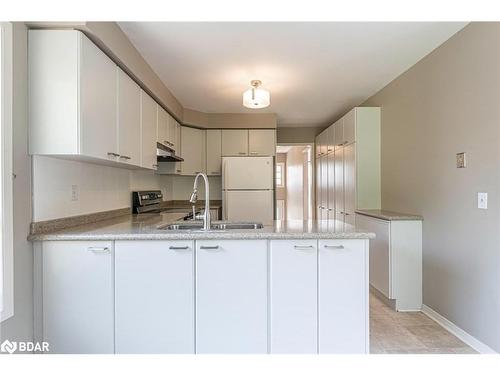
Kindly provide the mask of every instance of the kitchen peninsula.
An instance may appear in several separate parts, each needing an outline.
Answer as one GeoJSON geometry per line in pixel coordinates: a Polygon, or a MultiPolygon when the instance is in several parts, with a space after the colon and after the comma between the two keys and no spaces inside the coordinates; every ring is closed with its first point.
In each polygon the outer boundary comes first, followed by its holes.
{"type": "Polygon", "coordinates": [[[162,214],[128,215],[57,231],[32,235],[30,239],[35,242],[35,263],[36,271],[35,292],[37,304],[36,322],[39,339],[50,342],[52,353],[353,353],[369,353],[368,292],[368,246],[372,233],[360,232],[346,224],[344,230],[336,232],[334,221],[276,221],[257,229],[228,229],[204,231],[195,228],[170,226],[172,217],[162,214]]]}

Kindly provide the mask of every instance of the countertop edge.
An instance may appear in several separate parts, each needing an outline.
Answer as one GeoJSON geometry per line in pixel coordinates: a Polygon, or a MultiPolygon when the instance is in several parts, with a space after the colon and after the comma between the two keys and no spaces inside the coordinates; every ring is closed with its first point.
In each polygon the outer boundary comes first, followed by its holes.
{"type": "Polygon", "coordinates": [[[355,213],[361,215],[375,218],[387,221],[422,221],[424,220],[422,216],[418,215],[407,214],[387,211],[386,214],[374,212],[370,212],[370,210],[356,210],[355,213]]]}
{"type": "Polygon", "coordinates": [[[216,233],[212,232],[210,233],[191,233],[129,234],[66,234],[42,234],[29,236],[28,240],[33,242],[40,241],[106,241],[129,240],[197,240],[266,240],[281,239],[285,240],[312,239],[335,240],[336,239],[371,239],[375,238],[375,234],[370,232],[342,233],[323,233],[313,234],[309,233],[305,234],[281,233],[216,233]]]}

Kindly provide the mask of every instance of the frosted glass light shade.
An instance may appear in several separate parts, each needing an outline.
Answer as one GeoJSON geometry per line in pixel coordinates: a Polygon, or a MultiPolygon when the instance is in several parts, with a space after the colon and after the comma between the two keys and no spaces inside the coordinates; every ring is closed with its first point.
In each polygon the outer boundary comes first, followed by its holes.
{"type": "Polygon", "coordinates": [[[243,93],[243,104],[245,107],[255,109],[264,108],[270,105],[270,94],[268,91],[258,88],[253,88],[248,90],[243,93]]]}

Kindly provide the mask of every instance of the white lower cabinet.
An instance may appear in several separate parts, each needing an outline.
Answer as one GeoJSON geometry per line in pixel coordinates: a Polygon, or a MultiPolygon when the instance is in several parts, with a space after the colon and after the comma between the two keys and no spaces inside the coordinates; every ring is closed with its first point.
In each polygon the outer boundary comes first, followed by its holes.
{"type": "Polygon", "coordinates": [[[270,353],[274,354],[283,353],[308,353],[312,354],[317,353],[318,336],[317,313],[317,240],[272,240],[270,246],[270,353]]]}
{"type": "Polygon", "coordinates": [[[267,279],[267,240],[202,240],[196,242],[196,353],[246,353],[263,354],[267,353],[267,296],[268,292],[267,279]]]}
{"type": "Polygon", "coordinates": [[[195,334],[194,329],[194,241],[115,241],[115,273],[116,353],[194,353],[195,334]]]}
{"type": "Polygon", "coordinates": [[[49,343],[50,353],[68,353],[105,354],[114,352],[114,303],[113,242],[101,241],[50,241],[42,243],[42,310],[43,340],[49,343]]]}
{"type": "Polygon", "coordinates": [[[50,343],[50,353],[218,353],[222,354],[241,353],[263,354],[268,353],[365,353],[369,352],[368,295],[368,240],[162,240],[98,241],[50,241],[42,243],[41,257],[36,257],[36,269],[41,270],[42,305],[37,310],[35,331],[42,332],[43,340],[50,343]]]}
{"type": "Polygon", "coordinates": [[[319,354],[365,353],[369,353],[369,320],[368,245],[368,240],[319,240],[318,244],[319,264],[318,274],[319,302],[319,354]]]}

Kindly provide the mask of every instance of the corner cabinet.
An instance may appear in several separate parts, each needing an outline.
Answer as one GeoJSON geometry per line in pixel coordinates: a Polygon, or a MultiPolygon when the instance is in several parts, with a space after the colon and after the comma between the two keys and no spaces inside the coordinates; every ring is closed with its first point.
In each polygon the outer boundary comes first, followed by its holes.
{"type": "Polygon", "coordinates": [[[58,157],[134,169],[144,167],[154,169],[149,160],[145,164],[142,160],[141,139],[141,88],[101,50],[81,32],[76,30],[29,30],[29,107],[30,129],[30,154],[58,157]]]}

